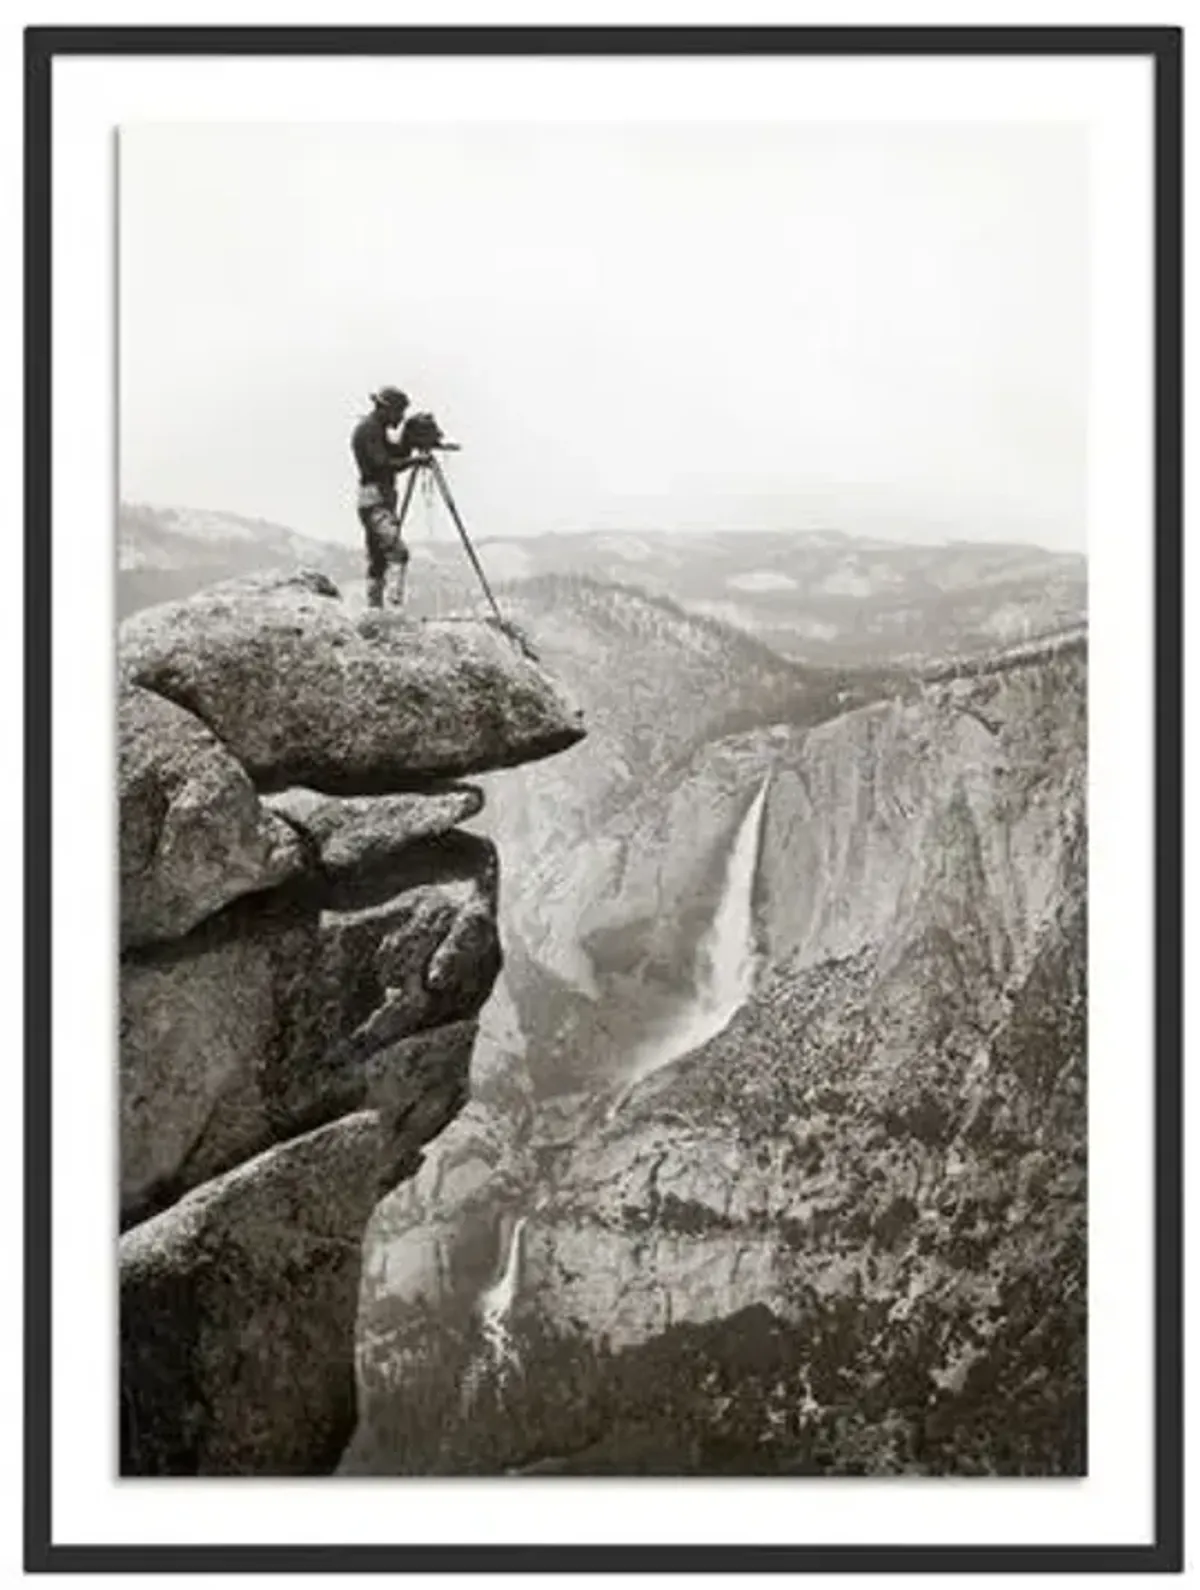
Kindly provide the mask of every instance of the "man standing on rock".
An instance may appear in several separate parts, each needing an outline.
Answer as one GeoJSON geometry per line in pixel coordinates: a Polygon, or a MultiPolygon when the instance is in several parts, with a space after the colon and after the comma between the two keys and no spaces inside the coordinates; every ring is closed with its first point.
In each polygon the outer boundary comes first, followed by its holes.
{"type": "Polygon", "coordinates": [[[367,564],[367,599],[374,608],[383,606],[384,583],[389,562],[399,563],[402,573],[410,555],[401,538],[401,526],[397,517],[396,474],[413,467],[418,461],[404,444],[389,441],[388,431],[402,425],[410,399],[396,387],[385,386],[372,395],[372,411],[357,422],[350,441],[359,476],[358,515],[366,536],[367,564]]]}

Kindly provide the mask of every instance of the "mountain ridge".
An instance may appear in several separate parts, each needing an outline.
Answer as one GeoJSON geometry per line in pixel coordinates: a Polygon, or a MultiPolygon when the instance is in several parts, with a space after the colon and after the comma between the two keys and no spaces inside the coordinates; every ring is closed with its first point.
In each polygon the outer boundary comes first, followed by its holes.
{"type": "MultiPolygon", "coordinates": [[[[525,538],[475,536],[486,573],[496,586],[543,575],[581,575],[667,597],[688,611],[723,621],[798,661],[834,665],[913,664],[946,653],[975,652],[1079,619],[1086,610],[1086,569],[1083,557],[1018,543],[961,540],[938,545],[891,541],[839,531],[706,532],[684,535],[663,531],[546,534],[525,538]]],[[[343,583],[362,578],[362,556],[353,542],[323,542],[236,515],[124,504],[118,514],[122,610],[199,588],[225,558],[229,575],[264,567],[292,568],[305,559],[343,583]]],[[[417,518],[408,535],[412,558],[409,587],[414,612],[434,614],[477,600],[478,589],[457,538],[446,526],[430,534],[417,518]]]]}

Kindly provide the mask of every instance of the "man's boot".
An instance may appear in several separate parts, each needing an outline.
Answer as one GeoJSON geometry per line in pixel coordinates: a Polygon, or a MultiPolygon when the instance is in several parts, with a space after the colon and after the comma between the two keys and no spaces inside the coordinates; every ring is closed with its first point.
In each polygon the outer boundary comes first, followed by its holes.
{"type": "Polygon", "coordinates": [[[369,606],[379,608],[383,607],[384,587],[384,581],[382,577],[370,577],[367,581],[367,601],[369,606]]]}

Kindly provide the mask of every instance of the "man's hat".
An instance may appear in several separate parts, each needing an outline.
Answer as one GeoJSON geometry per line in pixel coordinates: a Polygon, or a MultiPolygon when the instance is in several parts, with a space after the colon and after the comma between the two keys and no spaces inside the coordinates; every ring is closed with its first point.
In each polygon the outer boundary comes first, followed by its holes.
{"type": "Polygon", "coordinates": [[[372,401],[378,406],[390,409],[394,409],[408,406],[409,399],[406,393],[393,386],[384,386],[371,395],[372,401]]]}

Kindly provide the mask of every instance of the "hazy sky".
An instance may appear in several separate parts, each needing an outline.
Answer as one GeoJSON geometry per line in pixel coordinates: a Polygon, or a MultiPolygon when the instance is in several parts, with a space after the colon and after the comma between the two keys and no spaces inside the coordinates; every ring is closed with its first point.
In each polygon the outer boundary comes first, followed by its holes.
{"type": "Polygon", "coordinates": [[[821,525],[902,537],[1010,537],[1062,548],[1084,547],[1087,239],[1085,133],[1071,127],[776,126],[645,127],[149,126],[123,129],[120,137],[121,491],[126,500],[240,511],[330,539],[358,540],[348,433],[375,386],[398,383],[465,445],[449,466],[465,519],[480,537],[597,528],[785,528],[821,525]]]}

